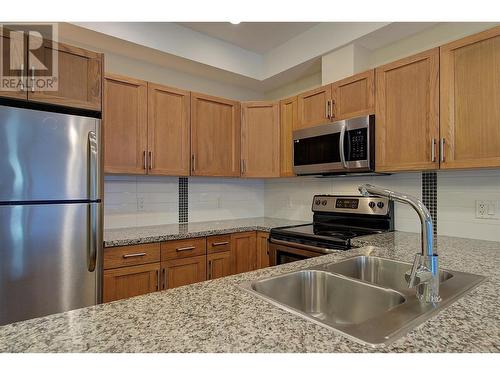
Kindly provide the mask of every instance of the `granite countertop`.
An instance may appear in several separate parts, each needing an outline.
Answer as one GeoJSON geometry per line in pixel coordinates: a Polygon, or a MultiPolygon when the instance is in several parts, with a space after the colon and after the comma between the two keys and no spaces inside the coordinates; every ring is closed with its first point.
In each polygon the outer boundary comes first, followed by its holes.
{"type": "Polygon", "coordinates": [[[105,247],[110,247],[174,240],[197,237],[249,231],[269,231],[273,228],[292,225],[305,224],[309,222],[291,220],[275,218],[259,217],[255,218],[251,218],[228,220],[197,222],[178,224],[173,224],[152,226],[109,229],[104,231],[104,243],[105,247]]]}
{"type": "Polygon", "coordinates": [[[361,254],[369,254],[410,261],[419,249],[419,234],[395,232],[361,238],[354,244],[363,247],[260,270],[137,297],[12,324],[0,328],[0,351],[5,352],[500,352],[500,242],[482,241],[448,237],[438,237],[437,242],[441,267],[489,276],[486,281],[435,316],[389,346],[375,349],[352,341],[337,333],[281,309],[239,288],[240,283],[361,254]]]}

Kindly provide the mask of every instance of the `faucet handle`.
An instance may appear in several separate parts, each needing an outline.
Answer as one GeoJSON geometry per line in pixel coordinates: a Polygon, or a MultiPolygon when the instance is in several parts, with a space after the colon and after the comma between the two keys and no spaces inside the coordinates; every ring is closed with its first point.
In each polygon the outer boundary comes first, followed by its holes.
{"type": "Polygon", "coordinates": [[[413,264],[411,270],[405,273],[405,278],[408,283],[408,288],[412,288],[416,286],[418,284],[417,279],[417,272],[421,263],[421,259],[422,255],[418,253],[415,256],[413,264]]]}

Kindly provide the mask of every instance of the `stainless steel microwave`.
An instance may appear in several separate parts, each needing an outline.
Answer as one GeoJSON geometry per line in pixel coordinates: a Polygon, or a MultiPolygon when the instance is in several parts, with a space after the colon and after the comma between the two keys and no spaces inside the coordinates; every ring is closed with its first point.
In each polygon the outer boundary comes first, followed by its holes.
{"type": "Polygon", "coordinates": [[[374,145],[374,130],[375,116],[371,115],[336,122],[293,131],[293,170],[296,175],[316,175],[345,174],[374,172],[374,145]]]}

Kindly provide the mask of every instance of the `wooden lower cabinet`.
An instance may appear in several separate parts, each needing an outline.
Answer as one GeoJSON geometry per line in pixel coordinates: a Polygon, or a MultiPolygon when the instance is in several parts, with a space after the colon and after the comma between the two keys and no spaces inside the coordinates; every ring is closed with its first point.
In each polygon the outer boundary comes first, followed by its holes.
{"type": "Polygon", "coordinates": [[[103,303],[156,291],[174,288],[207,280],[211,280],[270,266],[268,247],[269,232],[261,232],[251,231],[246,232],[153,243],[118,247],[106,249],[104,255],[104,272],[103,303]]]}
{"type": "Polygon", "coordinates": [[[256,231],[249,232],[235,233],[231,235],[232,253],[232,272],[235,274],[256,270],[258,267],[257,262],[256,231]]]}
{"type": "Polygon", "coordinates": [[[164,279],[162,285],[163,289],[168,289],[199,282],[206,280],[206,255],[199,256],[177,259],[169,260],[162,262],[162,276],[164,279]]]}
{"type": "Polygon", "coordinates": [[[257,232],[256,237],[257,256],[257,260],[258,268],[262,268],[269,267],[270,265],[269,247],[268,245],[269,233],[265,232],[257,232]]]}
{"type": "Polygon", "coordinates": [[[160,262],[155,263],[133,266],[124,267],[115,269],[105,270],[103,280],[104,287],[103,290],[103,302],[110,302],[116,300],[132,297],[139,295],[156,291],[160,289],[160,262]]]}
{"type": "Polygon", "coordinates": [[[207,268],[208,280],[216,279],[222,277],[228,276],[232,274],[232,270],[231,253],[229,250],[224,252],[219,252],[207,255],[207,268]]]}

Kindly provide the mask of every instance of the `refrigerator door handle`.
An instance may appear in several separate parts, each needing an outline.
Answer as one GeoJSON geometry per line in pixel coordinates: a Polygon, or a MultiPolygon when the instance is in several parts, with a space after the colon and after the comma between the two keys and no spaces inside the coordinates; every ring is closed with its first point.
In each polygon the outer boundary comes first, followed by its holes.
{"type": "Polygon", "coordinates": [[[96,132],[90,131],[88,134],[89,161],[89,174],[88,178],[89,184],[89,200],[96,200],[99,198],[98,189],[98,173],[99,175],[98,166],[98,148],[96,132]]]}
{"type": "Polygon", "coordinates": [[[99,227],[99,203],[88,203],[88,243],[87,262],[89,272],[94,272],[96,268],[98,249],[99,227]]]}

